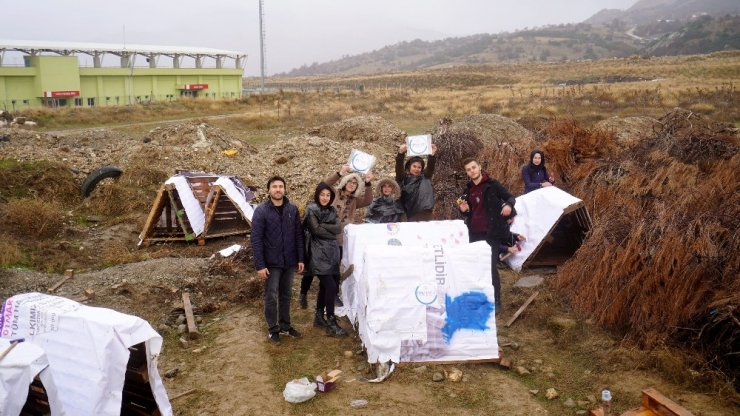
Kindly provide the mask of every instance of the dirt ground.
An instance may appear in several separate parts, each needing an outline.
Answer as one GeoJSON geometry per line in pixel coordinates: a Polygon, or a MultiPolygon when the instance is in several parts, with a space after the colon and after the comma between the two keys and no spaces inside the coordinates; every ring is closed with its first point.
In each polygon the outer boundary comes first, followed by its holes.
{"type": "MultiPolygon", "coordinates": [[[[158,365],[176,415],[347,414],[369,415],[373,414],[540,415],[578,415],[595,406],[600,389],[609,388],[613,392],[616,411],[639,407],[641,390],[652,386],[697,415],[713,416],[740,414],[738,409],[716,392],[701,392],[678,383],[647,358],[648,353],[631,349],[587,321],[577,320],[546,286],[535,288],[541,293],[509,329],[502,325],[530,295],[533,290],[515,291],[513,285],[522,275],[537,274],[549,278],[553,270],[536,270],[520,274],[501,269],[505,307],[498,320],[499,343],[517,345],[501,347],[501,355],[514,361],[510,371],[493,363],[448,365],[402,364],[385,382],[375,384],[358,381],[358,377],[374,377],[354,330],[347,339],[336,339],[311,326],[312,311],[292,307],[294,325],[305,335],[302,339],[284,339],[278,347],[268,343],[260,298],[238,302],[227,289],[241,286],[250,276],[214,275],[204,249],[200,257],[185,257],[185,245],[173,245],[169,256],[77,275],[58,290],[60,296],[77,297],[86,289],[93,289],[97,297],[86,305],[104,307],[144,317],[164,337],[165,345],[158,365]],[[282,399],[284,384],[293,378],[312,376],[334,368],[342,369],[346,376],[333,392],[318,395],[307,403],[291,405],[282,399]],[[202,337],[182,347],[174,320],[182,313],[181,292],[190,290],[202,337]],[[433,373],[448,370],[455,366],[465,374],[461,382],[432,382],[433,373]],[[554,318],[572,319],[573,327],[552,325],[554,318]],[[553,387],[560,396],[547,401],[544,391],[553,387]],[[365,406],[350,407],[354,399],[368,400],[365,406]],[[570,398],[574,407],[566,406],[570,398]]],[[[43,291],[61,279],[62,275],[37,273],[18,269],[0,269],[0,284],[2,297],[28,291],[43,291]]],[[[207,244],[210,252],[239,241],[234,238],[207,244]]],[[[125,226],[107,231],[125,238],[125,226]]],[[[317,289],[314,285],[309,298],[312,305],[317,289]]],[[[297,278],[293,287],[297,298],[299,282],[297,278]]],[[[342,326],[351,327],[345,319],[342,326]]]]}
{"type": "MultiPolygon", "coordinates": [[[[109,308],[145,318],[165,339],[159,367],[176,415],[326,415],[343,414],[566,415],[583,414],[595,407],[602,388],[613,391],[615,414],[639,407],[641,391],[651,386],[698,416],[740,415],[735,394],[719,384],[706,382],[708,375],[690,373],[682,355],[667,348],[641,352],[586,319],[573,315],[569,309],[546,285],[557,270],[501,271],[504,307],[498,319],[499,342],[502,356],[513,360],[511,370],[492,363],[448,365],[401,365],[384,383],[363,383],[359,377],[374,378],[355,332],[345,339],[330,338],[312,326],[312,310],[292,307],[294,326],[305,335],[302,339],[284,339],[278,347],[268,344],[260,297],[256,295],[254,275],[216,268],[208,256],[234,243],[244,243],[244,236],[210,240],[204,247],[181,243],[154,245],[136,251],[140,222],[130,221],[71,225],[63,244],[78,251],[76,267],[92,271],[80,273],[63,285],[56,294],[73,298],[92,288],[97,296],[86,305],[109,308]],[[283,400],[282,391],[287,381],[337,368],[346,375],[333,392],[318,395],[307,403],[292,405],[283,400]],[[202,337],[183,346],[176,322],[182,311],[182,291],[190,291],[202,337]],[[113,245],[143,261],[106,267],[102,253],[113,245]],[[514,282],[531,273],[545,277],[545,284],[534,289],[514,290],[514,282]],[[450,370],[454,366],[465,374],[461,382],[432,381],[433,374],[450,370]],[[509,329],[502,326],[536,289],[540,294],[509,329]],[[546,390],[553,388],[559,396],[550,400],[545,397],[546,390]],[[365,406],[350,407],[355,399],[368,400],[365,406]]],[[[387,126],[372,144],[354,141],[362,132],[330,126],[326,130],[351,138],[302,136],[280,138],[254,152],[238,139],[193,124],[178,128],[188,135],[151,131],[148,140],[133,139],[119,133],[78,133],[69,137],[18,133],[4,151],[6,157],[51,160],[63,159],[77,169],[78,180],[93,168],[106,164],[154,164],[163,170],[181,166],[171,155],[185,152],[188,158],[201,160],[203,168],[212,171],[238,169],[238,175],[261,182],[273,171],[303,171],[330,148],[339,155],[304,177],[293,177],[301,196],[310,191],[315,179],[333,171],[352,148],[359,147],[390,159],[397,131],[387,126]],[[191,145],[199,140],[195,134],[199,128],[207,132],[213,149],[206,151],[191,145]],[[229,159],[219,152],[231,145],[240,148],[243,159],[229,159]],[[272,160],[283,155],[288,162],[272,160]]],[[[0,298],[31,291],[43,292],[63,277],[59,274],[0,267],[0,298]]],[[[379,174],[390,174],[390,162],[378,165],[379,174]]],[[[315,284],[308,299],[314,303],[317,288],[315,284]]],[[[297,300],[299,281],[295,280],[294,293],[297,300]]],[[[349,330],[350,324],[344,319],[342,325],[349,330]]]]}

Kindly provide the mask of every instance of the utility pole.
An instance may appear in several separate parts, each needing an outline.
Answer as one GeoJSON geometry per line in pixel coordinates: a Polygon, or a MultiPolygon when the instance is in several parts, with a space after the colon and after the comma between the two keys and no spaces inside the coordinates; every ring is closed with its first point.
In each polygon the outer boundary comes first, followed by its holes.
{"type": "Polygon", "coordinates": [[[260,33],[260,58],[261,80],[261,92],[264,92],[265,86],[265,71],[266,67],[265,60],[266,51],[265,44],[265,27],[263,7],[264,7],[264,0],[259,0],[259,11],[260,33]]]}

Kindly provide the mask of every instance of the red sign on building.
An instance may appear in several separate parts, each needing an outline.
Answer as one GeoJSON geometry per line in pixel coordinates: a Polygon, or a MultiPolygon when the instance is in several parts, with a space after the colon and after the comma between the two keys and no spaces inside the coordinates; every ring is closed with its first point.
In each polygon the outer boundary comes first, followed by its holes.
{"type": "Polygon", "coordinates": [[[43,93],[43,97],[46,98],[57,98],[72,97],[76,97],[80,95],[80,91],[46,91],[44,92],[43,93]]]}
{"type": "Polygon", "coordinates": [[[208,84],[185,84],[184,87],[185,90],[201,90],[208,89],[208,84]]]}

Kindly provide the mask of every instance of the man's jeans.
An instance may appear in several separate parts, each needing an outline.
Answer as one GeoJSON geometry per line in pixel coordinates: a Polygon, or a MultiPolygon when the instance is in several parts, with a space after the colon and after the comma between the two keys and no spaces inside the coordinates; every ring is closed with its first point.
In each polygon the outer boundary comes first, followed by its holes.
{"type": "Polygon", "coordinates": [[[291,327],[290,310],[290,304],[292,292],[292,285],[295,266],[288,268],[268,268],[269,274],[265,282],[265,289],[264,308],[265,316],[268,326],[270,332],[288,331],[291,327]]]}

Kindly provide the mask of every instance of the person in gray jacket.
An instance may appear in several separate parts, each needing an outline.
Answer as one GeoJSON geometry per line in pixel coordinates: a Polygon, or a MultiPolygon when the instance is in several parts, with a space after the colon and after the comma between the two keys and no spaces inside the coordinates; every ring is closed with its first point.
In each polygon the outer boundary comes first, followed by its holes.
{"type": "Polygon", "coordinates": [[[310,234],[308,253],[307,275],[318,276],[320,283],[315,314],[314,326],[326,328],[327,335],[339,337],[346,337],[349,333],[338,325],[334,311],[334,302],[338,289],[334,276],[339,274],[339,264],[340,260],[339,247],[336,236],[342,232],[342,225],[332,204],[335,194],[331,186],[322,181],[317,185],[314,196],[314,201],[309,203],[306,208],[304,222],[305,226],[310,234]],[[324,310],[326,310],[326,319],[324,319],[324,310]]]}
{"type": "Polygon", "coordinates": [[[400,222],[404,211],[403,206],[400,201],[401,190],[397,182],[389,178],[382,178],[375,189],[379,196],[374,197],[373,201],[366,210],[365,221],[372,223],[391,223],[400,222]]]}

